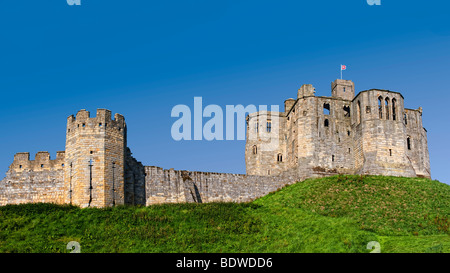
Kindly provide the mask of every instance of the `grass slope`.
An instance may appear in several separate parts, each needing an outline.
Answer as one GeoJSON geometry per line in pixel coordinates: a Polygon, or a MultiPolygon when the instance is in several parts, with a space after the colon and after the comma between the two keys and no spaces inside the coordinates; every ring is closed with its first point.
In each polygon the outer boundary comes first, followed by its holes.
{"type": "Polygon", "coordinates": [[[450,186],[439,182],[425,179],[375,176],[334,176],[320,179],[309,179],[282,189],[250,203],[169,204],[144,207],[121,206],[102,209],[80,209],[75,206],[46,204],[11,205],[0,207],[0,252],[68,252],[66,246],[69,241],[80,242],[82,252],[371,252],[365,248],[370,241],[379,241],[382,252],[450,252],[450,186]]]}

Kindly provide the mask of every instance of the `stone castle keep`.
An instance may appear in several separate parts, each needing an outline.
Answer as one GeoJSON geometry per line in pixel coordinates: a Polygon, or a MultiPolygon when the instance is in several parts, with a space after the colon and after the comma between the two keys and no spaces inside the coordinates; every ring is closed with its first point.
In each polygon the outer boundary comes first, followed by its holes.
{"type": "Polygon", "coordinates": [[[17,153],[4,179],[0,181],[0,205],[40,202],[77,205],[81,207],[104,207],[127,204],[134,205],[148,205],[160,203],[196,202],[216,202],[220,201],[245,202],[263,196],[284,186],[307,178],[341,174],[365,174],[431,178],[426,129],[422,127],[422,109],[404,109],[404,98],[400,93],[386,90],[374,89],[359,92],[356,96],[353,81],[338,79],[331,84],[331,97],[316,97],[314,86],[307,84],[300,87],[296,99],[286,99],[284,112],[258,112],[247,115],[247,137],[245,153],[247,175],[237,174],[167,170],[152,166],[145,166],[133,157],[127,145],[127,129],[124,117],[119,114],[112,115],[109,110],[98,109],[95,118],[86,110],[79,111],[76,116],[69,116],[67,122],[65,151],[57,152],[56,158],[52,160],[48,152],[38,152],[34,160],[30,160],[30,153],[17,153]]]}

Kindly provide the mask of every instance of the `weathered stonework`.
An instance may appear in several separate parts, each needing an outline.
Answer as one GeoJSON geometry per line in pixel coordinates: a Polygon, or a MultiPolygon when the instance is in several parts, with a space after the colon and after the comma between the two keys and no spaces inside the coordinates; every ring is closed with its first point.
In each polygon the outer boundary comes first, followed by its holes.
{"type": "Polygon", "coordinates": [[[245,151],[247,175],[237,174],[167,170],[158,167],[146,166],[136,160],[127,146],[127,129],[124,117],[118,113],[112,117],[110,110],[98,109],[95,117],[91,117],[89,111],[83,110],[67,118],[66,151],[57,153],[56,159],[51,160],[48,152],[38,152],[34,160],[30,160],[29,153],[17,153],[5,177],[0,183],[0,205],[39,202],[77,205],[81,207],[106,207],[125,204],[136,205],[189,202],[247,202],[272,192],[286,185],[312,177],[320,177],[338,174],[362,174],[431,177],[426,130],[422,126],[422,109],[405,109],[403,96],[398,92],[374,89],[359,92],[356,96],[353,81],[337,80],[331,84],[332,97],[316,97],[313,85],[305,84],[298,90],[297,99],[286,99],[284,112],[263,111],[249,114],[247,118],[247,139],[245,151]]]}
{"type": "Polygon", "coordinates": [[[417,176],[431,178],[426,130],[422,126],[422,109],[413,110],[404,108],[404,98],[400,93],[386,90],[373,89],[364,91],[355,96],[354,84],[351,80],[337,80],[332,83],[332,97],[316,97],[313,85],[303,85],[298,91],[297,100],[289,99],[285,101],[285,112],[281,113],[260,112],[249,114],[247,122],[246,164],[248,175],[276,175],[288,169],[297,169],[300,177],[309,177],[319,173],[328,174],[332,173],[388,175],[412,177],[417,176]],[[273,119],[274,115],[279,117],[279,131],[268,132],[266,119],[273,119]],[[274,134],[273,138],[279,139],[279,145],[274,148],[268,147],[267,134],[274,134]]]}

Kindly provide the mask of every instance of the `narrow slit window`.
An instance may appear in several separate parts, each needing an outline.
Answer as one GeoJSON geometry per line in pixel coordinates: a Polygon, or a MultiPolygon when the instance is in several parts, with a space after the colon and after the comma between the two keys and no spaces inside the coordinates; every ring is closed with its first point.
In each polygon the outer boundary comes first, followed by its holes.
{"type": "Polygon", "coordinates": [[[411,139],[409,136],[407,139],[407,149],[410,150],[411,150],[411,139]]]}
{"type": "Polygon", "coordinates": [[[267,123],[266,129],[267,127],[266,131],[270,133],[271,131],[272,124],[271,120],[268,120],[267,123]]]}
{"type": "Polygon", "coordinates": [[[357,103],[357,124],[360,124],[361,120],[361,105],[359,100],[357,103]]]}
{"type": "Polygon", "coordinates": [[[389,98],[385,98],[385,116],[388,121],[389,118],[389,98]]]}
{"type": "Polygon", "coordinates": [[[396,120],[397,115],[396,114],[397,109],[396,108],[396,100],[394,97],[392,100],[392,116],[393,120],[396,120]]]}
{"type": "Polygon", "coordinates": [[[255,144],[252,149],[254,155],[258,154],[257,153],[257,147],[255,144]]]}
{"type": "Polygon", "coordinates": [[[329,127],[329,121],[330,120],[326,119],[324,121],[324,127],[329,127]]]}

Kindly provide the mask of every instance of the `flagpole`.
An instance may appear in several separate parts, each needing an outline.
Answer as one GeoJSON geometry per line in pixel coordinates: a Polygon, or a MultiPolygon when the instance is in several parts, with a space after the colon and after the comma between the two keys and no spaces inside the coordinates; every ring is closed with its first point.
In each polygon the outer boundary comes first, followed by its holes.
{"type": "Polygon", "coordinates": [[[341,79],[342,81],[342,63],[340,66],[341,79]]]}

